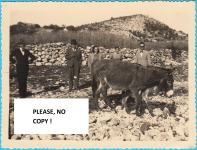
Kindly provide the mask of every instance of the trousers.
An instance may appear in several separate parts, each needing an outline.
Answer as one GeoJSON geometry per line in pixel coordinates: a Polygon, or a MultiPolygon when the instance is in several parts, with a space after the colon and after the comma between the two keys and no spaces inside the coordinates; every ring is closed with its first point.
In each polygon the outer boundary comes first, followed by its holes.
{"type": "Polygon", "coordinates": [[[74,89],[78,89],[79,85],[79,80],[80,66],[79,65],[75,65],[73,66],[68,68],[69,76],[69,89],[71,90],[73,87],[74,84],[74,89]]]}
{"type": "Polygon", "coordinates": [[[27,91],[27,75],[28,77],[27,73],[23,72],[25,73],[18,73],[17,78],[18,78],[18,82],[19,94],[21,98],[22,98],[26,97],[27,91]]]}

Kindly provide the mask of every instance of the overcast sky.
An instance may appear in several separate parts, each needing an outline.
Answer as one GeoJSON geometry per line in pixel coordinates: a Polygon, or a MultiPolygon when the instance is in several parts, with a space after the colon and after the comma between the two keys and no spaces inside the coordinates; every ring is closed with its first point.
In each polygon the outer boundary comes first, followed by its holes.
{"type": "Polygon", "coordinates": [[[151,2],[153,3],[147,2],[123,3],[113,3],[40,3],[42,4],[36,3],[26,3],[23,7],[21,3],[12,5],[11,12],[11,24],[15,24],[20,21],[23,22],[40,24],[41,26],[46,25],[52,24],[63,25],[72,25],[76,26],[84,24],[97,22],[106,20],[112,17],[127,16],[137,14],[143,14],[158,20],[166,24],[170,27],[177,30],[181,30],[188,33],[190,26],[188,22],[194,17],[195,7],[194,2],[189,2],[185,3],[179,2],[169,2],[161,3],[151,2]]]}

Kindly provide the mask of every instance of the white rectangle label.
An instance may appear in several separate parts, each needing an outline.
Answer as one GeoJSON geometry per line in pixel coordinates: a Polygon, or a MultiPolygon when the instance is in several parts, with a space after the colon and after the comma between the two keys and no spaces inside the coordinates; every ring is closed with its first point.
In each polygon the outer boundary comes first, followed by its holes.
{"type": "Polygon", "coordinates": [[[88,134],[89,120],[89,103],[88,99],[14,99],[14,134],[88,134]]]}

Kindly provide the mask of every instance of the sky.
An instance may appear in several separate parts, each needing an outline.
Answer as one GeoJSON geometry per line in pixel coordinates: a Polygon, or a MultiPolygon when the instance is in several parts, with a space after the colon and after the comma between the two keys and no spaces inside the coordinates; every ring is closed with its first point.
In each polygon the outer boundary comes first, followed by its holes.
{"type": "Polygon", "coordinates": [[[22,3],[12,4],[10,8],[11,15],[10,20],[10,24],[15,24],[20,21],[28,23],[35,23],[41,25],[41,26],[53,24],[62,25],[72,25],[76,26],[84,24],[92,23],[107,20],[113,17],[128,16],[138,14],[142,14],[147,15],[166,24],[170,27],[177,30],[181,30],[188,34],[190,27],[189,23],[192,19],[194,20],[195,7],[194,2],[131,2],[127,3],[125,2],[121,3],[117,2],[111,3],[95,3],[91,2],[81,3],[45,3],[41,3],[22,3]]]}

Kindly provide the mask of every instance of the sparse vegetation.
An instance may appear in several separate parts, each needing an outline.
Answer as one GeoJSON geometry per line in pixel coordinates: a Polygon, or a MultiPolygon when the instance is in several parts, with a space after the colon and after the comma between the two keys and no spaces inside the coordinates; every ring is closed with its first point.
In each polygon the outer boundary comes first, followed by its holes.
{"type": "Polygon", "coordinates": [[[30,35],[21,34],[13,35],[10,40],[11,47],[18,43],[21,39],[25,41],[28,44],[32,44],[36,43],[37,44],[42,43],[61,42],[66,42],[66,43],[70,42],[70,39],[77,39],[82,47],[90,45],[97,45],[102,46],[108,48],[117,46],[124,47],[129,47],[133,48],[137,47],[138,43],[137,41],[132,41],[128,38],[125,38],[121,36],[117,36],[110,33],[98,32],[85,32],[87,31],[81,32],[74,32],[70,31],[66,32],[61,31],[57,32],[42,32],[30,35]]]}
{"type": "Polygon", "coordinates": [[[50,24],[52,25],[42,27],[46,29],[52,29],[50,30],[56,31],[63,30],[65,27],[64,26],[60,27],[61,26],[50,24]]]}
{"type": "Polygon", "coordinates": [[[76,28],[72,25],[68,26],[65,28],[69,31],[76,31],[76,28]]]}
{"type": "MultiPolygon", "coordinates": [[[[41,44],[45,43],[58,42],[63,42],[67,43],[71,41],[69,40],[74,38],[78,40],[80,45],[84,47],[91,45],[97,45],[102,46],[108,48],[112,48],[118,46],[122,48],[137,48],[138,46],[138,41],[122,36],[104,32],[98,31],[90,31],[76,32],[68,31],[66,32],[62,31],[58,31],[56,32],[40,32],[32,34],[16,34],[11,36],[10,38],[10,42],[11,48],[15,46],[21,39],[25,41],[28,44],[37,44],[41,43],[41,44]]],[[[171,45],[172,47],[172,43],[174,43],[174,47],[178,49],[185,50],[189,49],[188,48],[188,43],[186,40],[178,41],[172,40],[174,41],[169,42],[165,41],[153,42],[146,42],[147,48],[150,49],[157,49],[170,48],[171,45]]]]}

